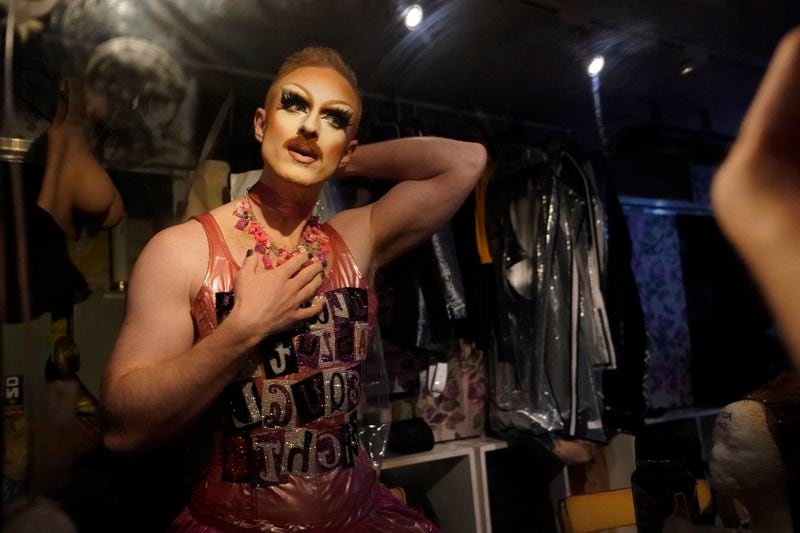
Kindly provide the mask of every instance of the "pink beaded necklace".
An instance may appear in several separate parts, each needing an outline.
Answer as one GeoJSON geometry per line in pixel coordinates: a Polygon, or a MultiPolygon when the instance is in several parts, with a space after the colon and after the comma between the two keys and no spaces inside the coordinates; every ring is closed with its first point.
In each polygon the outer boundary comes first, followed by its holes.
{"type": "Polygon", "coordinates": [[[291,251],[276,246],[262,224],[256,219],[250,204],[251,197],[258,206],[266,206],[289,216],[306,216],[313,208],[313,204],[301,203],[286,198],[259,181],[248,192],[245,197],[237,204],[234,214],[239,220],[235,224],[236,229],[250,233],[256,242],[253,250],[262,255],[262,261],[265,268],[270,269],[281,265],[299,253],[312,253],[317,260],[323,261],[330,252],[329,238],[322,230],[317,216],[312,216],[308,218],[302,232],[302,242],[298,247],[291,251]]]}

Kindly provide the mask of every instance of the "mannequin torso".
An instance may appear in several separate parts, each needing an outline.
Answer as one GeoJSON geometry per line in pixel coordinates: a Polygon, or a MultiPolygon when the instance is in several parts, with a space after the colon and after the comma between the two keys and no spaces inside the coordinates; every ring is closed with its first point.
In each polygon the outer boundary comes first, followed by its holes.
{"type": "Polygon", "coordinates": [[[752,531],[776,532],[792,532],[792,521],[787,503],[783,466],[778,447],[768,428],[764,408],[758,401],[742,400],[728,405],[718,417],[714,431],[714,443],[710,460],[711,484],[716,490],[739,500],[749,511],[752,531]]]}

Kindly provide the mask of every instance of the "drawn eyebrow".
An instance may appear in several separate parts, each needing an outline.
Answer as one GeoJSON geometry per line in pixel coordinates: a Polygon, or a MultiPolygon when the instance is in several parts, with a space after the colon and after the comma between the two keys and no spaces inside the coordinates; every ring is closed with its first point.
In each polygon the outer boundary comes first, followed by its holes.
{"type": "Polygon", "coordinates": [[[307,104],[308,102],[307,97],[291,89],[285,87],[281,89],[281,99],[290,98],[298,99],[307,104]]]}
{"type": "MultiPolygon", "coordinates": [[[[331,106],[336,105],[341,105],[346,106],[349,110],[353,110],[353,105],[347,101],[341,100],[331,100],[324,103],[323,109],[328,110],[332,109],[331,106]]],[[[306,88],[299,84],[295,82],[290,82],[285,85],[284,88],[288,86],[293,86],[298,88],[304,92],[306,97],[310,103],[313,103],[313,99],[310,92],[306,88]]]]}

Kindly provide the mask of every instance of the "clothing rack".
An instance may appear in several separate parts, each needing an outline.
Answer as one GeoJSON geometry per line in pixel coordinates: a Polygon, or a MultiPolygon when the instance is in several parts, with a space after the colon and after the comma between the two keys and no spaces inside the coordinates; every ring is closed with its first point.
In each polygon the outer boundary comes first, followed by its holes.
{"type": "MultiPolygon", "coordinates": [[[[392,98],[382,94],[363,92],[362,96],[373,100],[384,101],[411,106],[413,108],[419,108],[437,112],[448,113],[458,116],[474,118],[483,121],[506,122],[512,121],[509,117],[485,112],[479,110],[471,111],[462,110],[452,107],[421,101],[397,97],[392,98]]],[[[537,121],[527,120],[513,120],[514,124],[520,124],[531,128],[558,133],[563,135],[567,135],[571,133],[570,129],[566,127],[537,121]]]]}
{"type": "MultiPolygon", "coordinates": [[[[467,117],[483,121],[487,121],[507,123],[512,122],[530,128],[566,135],[571,134],[571,130],[564,126],[531,120],[522,120],[512,119],[507,115],[502,115],[484,112],[479,110],[464,110],[453,107],[408,98],[387,96],[383,94],[363,91],[362,98],[370,100],[408,106],[415,110],[420,109],[449,114],[459,117],[467,117]]],[[[181,62],[183,66],[193,69],[270,82],[275,79],[275,75],[255,70],[209,63],[186,60],[181,62]]],[[[22,162],[33,141],[25,139],[10,137],[0,137],[0,161],[22,162]]],[[[116,170],[129,170],[160,174],[173,174],[172,170],[185,171],[192,169],[181,167],[174,167],[139,165],[134,169],[126,168],[116,168],[116,170]]]]}
{"type": "Polygon", "coordinates": [[[624,211],[643,211],[649,214],[668,216],[681,215],[712,216],[712,207],[708,204],[684,200],[676,200],[627,196],[619,196],[619,201],[624,211]]]}
{"type": "Polygon", "coordinates": [[[33,142],[32,140],[13,137],[0,137],[0,161],[13,162],[23,162],[23,161],[33,142]]]}
{"type": "MultiPolygon", "coordinates": [[[[194,166],[165,165],[141,163],[136,165],[123,164],[103,158],[99,161],[107,170],[125,172],[145,174],[153,174],[185,178],[194,170],[194,166]]],[[[31,162],[27,155],[34,141],[29,139],[0,136],[0,162],[22,163],[31,162]]],[[[44,160],[36,159],[33,161],[44,164],[44,160]]]]}
{"type": "MultiPolygon", "coordinates": [[[[478,110],[463,110],[448,106],[417,100],[400,97],[395,97],[363,90],[361,94],[363,99],[406,105],[418,109],[422,109],[478,119],[499,122],[510,122],[509,116],[482,112],[478,110]]],[[[270,82],[275,79],[275,75],[249,69],[195,61],[182,61],[183,66],[195,69],[252,79],[257,79],[270,82]]],[[[571,133],[570,129],[564,126],[531,120],[513,120],[514,123],[523,125],[531,128],[554,132],[566,135],[571,133]]]]}

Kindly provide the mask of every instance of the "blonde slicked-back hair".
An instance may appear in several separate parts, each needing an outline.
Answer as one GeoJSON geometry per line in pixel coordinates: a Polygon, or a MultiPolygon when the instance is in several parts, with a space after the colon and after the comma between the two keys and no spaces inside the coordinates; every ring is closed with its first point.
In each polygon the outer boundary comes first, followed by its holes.
{"type": "Polygon", "coordinates": [[[325,47],[309,46],[291,54],[284,60],[268,90],[265,100],[265,107],[269,106],[278,88],[277,82],[293,71],[303,67],[326,67],[334,70],[347,80],[355,93],[357,108],[354,113],[351,131],[353,136],[357,130],[362,110],[361,96],[358,87],[357,77],[354,72],[337,51],[331,48],[325,47]]]}

